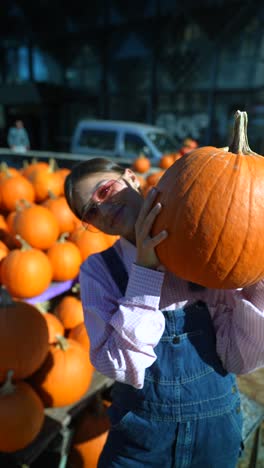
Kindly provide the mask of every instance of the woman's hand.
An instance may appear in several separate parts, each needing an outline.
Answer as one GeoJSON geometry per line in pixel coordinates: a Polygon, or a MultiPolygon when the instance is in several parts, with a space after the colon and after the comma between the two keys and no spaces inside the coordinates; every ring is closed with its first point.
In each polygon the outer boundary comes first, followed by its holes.
{"type": "Polygon", "coordinates": [[[161,265],[155,251],[155,247],[167,237],[167,231],[162,231],[154,237],[150,237],[150,232],[155,219],[162,209],[161,203],[154,204],[155,196],[156,198],[158,192],[156,188],[152,188],[148,194],[144,202],[135,225],[136,241],[137,251],[136,264],[146,268],[156,269],[161,265]]]}

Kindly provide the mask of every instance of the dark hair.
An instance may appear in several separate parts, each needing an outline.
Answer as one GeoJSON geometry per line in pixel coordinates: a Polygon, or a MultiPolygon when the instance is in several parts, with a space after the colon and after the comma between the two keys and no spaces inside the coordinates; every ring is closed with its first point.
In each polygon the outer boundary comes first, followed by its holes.
{"type": "Polygon", "coordinates": [[[106,173],[116,172],[121,175],[124,173],[124,168],[110,160],[103,158],[95,158],[80,162],[74,165],[70,172],[67,176],[64,183],[64,189],[65,197],[69,206],[75,215],[80,219],[81,215],[78,211],[75,205],[76,185],[83,179],[90,175],[103,172],[106,173]]]}

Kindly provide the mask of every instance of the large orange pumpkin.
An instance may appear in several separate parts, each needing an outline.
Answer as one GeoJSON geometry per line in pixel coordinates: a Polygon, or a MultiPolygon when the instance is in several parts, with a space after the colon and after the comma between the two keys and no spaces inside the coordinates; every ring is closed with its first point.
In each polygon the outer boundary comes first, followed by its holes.
{"type": "Polygon", "coordinates": [[[57,343],[50,346],[50,350],[44,363],[32,377],[30,381],[40,396],[43,402],[46,407],[59,407],[69,405],[78,401],[86,392],[90,386],[94,370],[90,362],[89,357],[87,352],[80,344],[73,340],[62,337],[58,337],[57,343]]]}
{"type": "Polygon", "coordinates": [[[74,279],[78,275],[82,261],[81,253],[78,247],[72,242],[64,239],[66,234],[62,234],[56,243],[47,250],[47,255],[51,263],[53,272],[52,276],[53,280],[58,281],[64,281],[74,279]]]}
{"type": "Polygon", "coordinates": [[[21,238],[22,244],[21,249],[15,249],[9,252],[2,262],[1,269],[1,276],[2,282],[12,296],[19,298],[29,298],[39,295],[47,289],[52,279],[52,268],[49,260],[46,254],[40,250],[31,248],[21,238]]]}
{"type": "Polygon", "coordinates": [[[24,448],[33,441],[40,431],[43,425],[44,419],[44,407],[39,397],[29,384],[22,381],[12,384],[12,376],[13,372],[9,370],[5,383],[0,389],[0,451],[10,453],[24,448]]]}
{"type": "Polygon", "coordinates": [[[59,224],[54,214],[47,208],[40,205],[33,204],[24,207],[20,212],[19,210],[15,217],[13,225],[14,232],[19,235],[29,244],[36,249],[45,250],[52,246],[56,241],[59,235],[59,224]]]}
{"type": "Polygon", "coordinates": [[[110,426],[110,421],[107,412],[107,405],[102,402],[101,404],[99,403],[93,407],[86,408],[79,419],[76,424],[76,430],[73,439],[69,457],[70,466],[77,468],[96,468],[97,466],[99,457],[105,444],[110,426]]]}
{"type": "Polygon", "coordinates": [[[229,148],[202,147],[184,156],[173,164],[165,173],[158,183],[159,194],[157,200],[164,206],[153,227],[152,236],[164,229],[168,231],[168,237],[156,247],[157,254],[162,264],[178,276],[195,283],[211,288],[241,288],[256,282],[264,277],[264,246],[263,237],[264,215],[264,158],[249,149],[246,132],[247,122],[247,113],[238,111],[235,116],[235,124],[233,140],[229,148]]]}
{"type": "Polygon", "coordinates": [[[14,379],[23,379],[29,376],[38,369],[46,357],[49,349],[48,340],[48,329],[45,321],[40,312],[32,305],[22,302],[12,300],[5,290],[1,289],[0,316],[0,383],[4,380],[9,369],[14,370],[14,379]]]}

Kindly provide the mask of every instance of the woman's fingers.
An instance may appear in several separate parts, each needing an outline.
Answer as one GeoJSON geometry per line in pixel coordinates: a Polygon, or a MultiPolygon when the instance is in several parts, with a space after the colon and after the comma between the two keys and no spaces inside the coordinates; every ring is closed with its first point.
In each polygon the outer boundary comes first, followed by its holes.
{"type": "Polygon", "coordinates": [[[143,238],[148,236],[152,227],[153,223],[154,222],[162,207],[163,206],[159,203],[157,203],[151,210],[146,217],[142,226],[140,226],[140,234],[143,238]]]}
{"type": "Polygon", "coordinates": [[[166,239],[168,235],[167,231],[163,230],[165,231],[162,231],[154,237],[152,238],[146,239],[144,242],[144,246],[149,249],[149,248],[153,248],[155,247],[165,239],[166,239]]]}
{"type": "Polygon", "coordinates": [[[158,191],[154,188],[152,188],[148,194],[145,200],[141,209],[137,220],[137,224],[139,224],[144,223],[145,219],[149,212],[157,195],[158,191]]]}

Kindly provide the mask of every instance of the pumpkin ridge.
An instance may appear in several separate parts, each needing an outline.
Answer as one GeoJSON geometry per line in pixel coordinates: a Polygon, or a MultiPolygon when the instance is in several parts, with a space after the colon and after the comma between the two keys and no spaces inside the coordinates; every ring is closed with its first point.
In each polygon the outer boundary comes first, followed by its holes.
{"type": "MultiPolygon", "coordinates": [[[[239,178],[239,171],[237,171],[236,174],[236,182],[233,187],[232,193],[227,208],[225,216],[225,222],[216,240],[216,244],[211,253],[207,259],[204,259],[205,264],[204,267],[206,268],[217,250],[218,245],[225,228],[226,224],[226,220],[230,211],[230,207],[231,209],[234,197],[234,196],[236,192],[236,184],[239,178]]],[[[235,167],[237,159],[241,159],[240,158],[241,155],[237,154],[234,164],[235,167]]],[[[235,173],[231,172],[231,176],[228,182],[233,179],[234,174],[235,173]]],[[[236,260],[234,265],[236,264],[240,257],[241,253],[240,251],[238,259],[236,260]]],[[[228,276],[233,268],[233,266],[232,266],[230,271],[228,272],[226,276],[228,276]]],[[[224,172],[223,170],[220,177],[217,180],[217,182],[224,172]]],[[[212,190],[210,196],[213,192],[212,190]]],[[[208,197],[207,201],[207,203],[209,199],[208,197]]],[[[243,245],[244,247],[244,243],[243,241],[243,245]]],[[[227,186],[228,188],[228,183],[227,186]]],[[[248,229],[247,232],[248,234],[248,229]]],[[[222,280],[224,279],[223,277],[222,280]]]]}
{"type": "MultiPolygon", "coordinates": [[[[237,264],[241,257],[242,252],[243,252],[246,245],[248,239],[248,235],[250,228],[251,225],[250,220],[250,215],[252,203],[253,193],[253,189],[252,178],[250,178],[250,189],[249,194],[250,204],[250,208],[248,211],[248,218],[247,229],[246,231],[244,240],[240,250],[240,252],[235,262],[231,268],[227,273],[223,279],[224,280],[228,279],[234,270],[237,265],[237,264]]],[[[251,169],[249,166],[248,162],[245,157],[244,159],[248,167],[249,171],[251,171],[251,169]]]]}
{"type": "MultiPolygon", "coordinates": [[[[217,154],[223,152],[220,150],[216,151],[218,152],[212,151],[213,154],[208,155],[208,159],[205,161],[204,165],[200,165],[199,167],[199,171],[195,173],[195,177],[194,179],[190,181],[190,185],[186,187],[188,188],[186,190],[183,194],[182,198],[184,198],[186,196],[193,186],[198,178],[200,173],[204,171],[206,167],[212,160],[217,154]]],[[[178,177],[179,179],[181,176],[181,172],[184,172],[184,168],[183,170],[179,172],[178,177]]],[[[195,154],[193,159],[196,159],[195,154]]]]}
{"type": "MultiPolygon", "coordinates": [[[[237,255],[237,257],[229,268],[229,269],[224,276],[221,276],[221,280],[222,282],[228,279],[232,274],[232,273],[236,267],[241,258],[241,255],[243,251],[247,241],[247,238],[249,230],[249,223],[250,225],[249,221],[247,224],[247,228],[243,242],[241,246],[240,251],[237,255]]],[[[209,265],[208,264],[211,260],[213,256],[217,251],[217,246],[219,245],[221,237],[223,233],[226,223],[225,223],[219,234],[217,241],[216,246],[213,251],[206,263],[205,266],[209,265]]],[[[233,189],[232,196],[231,196],[227,212],[225,219],[227,218],[229,211],[230,213],[230,208],[232,207],[234,196],[236,192],[236,188],[234,185],[233,189]]],[[[243,154],[240,153],[236,155],[236,160],[239,159],[242,163],[242,160],[243,154]]],[[[236,184],[239,179],[239,171],[237,171],[236,174],[236,184]]],[[[252,180],[251,182],[250,189],[250,193],[252,193],[252,180]]],[[[236,161],[235,160],[234,165],[235,166],[236,165],[236,161]]],[[[243,160],[244,162],[244,157],[243,160]]]]}
{"type": "MultiPolygon", "coordinates": [[[[226,168],[225,166],[223,169],[223,170],[217,179],[216,179],[214,184],[212,185],[211,190],[208,197],[206,199],[203,206],[199,216],[199,220],[192,238],[196,236],[197,230],[199,227],[200,222],[209,200],[210,200],[210,196],[214,193],[215,186],[216,186],[219,180],[223,174],[226,168]]],[[[192,184],[184,195],[183,198],[186,196],[187,196],[193,185],[196,181],[196,179],[195,179],[192,184]]],[[[212,157],[211,159],[207,161],[208,165],[212,160],[212,157]]],[[[203,167],[204,168],[206,165],[203,166],[203,167]]],[[[214,248],[213,252],[214,252],[215,248],[214,248]]],[[[213,155],[214,156],[216,153],[213,155]]],[[[231,176],[232,178],[232,173],[231,176]]],[[[218,238],[217,241],[218,243],[218,238]]],[[[211,258],[211,256],[213,253],[210,256],[211,258]]]]}

